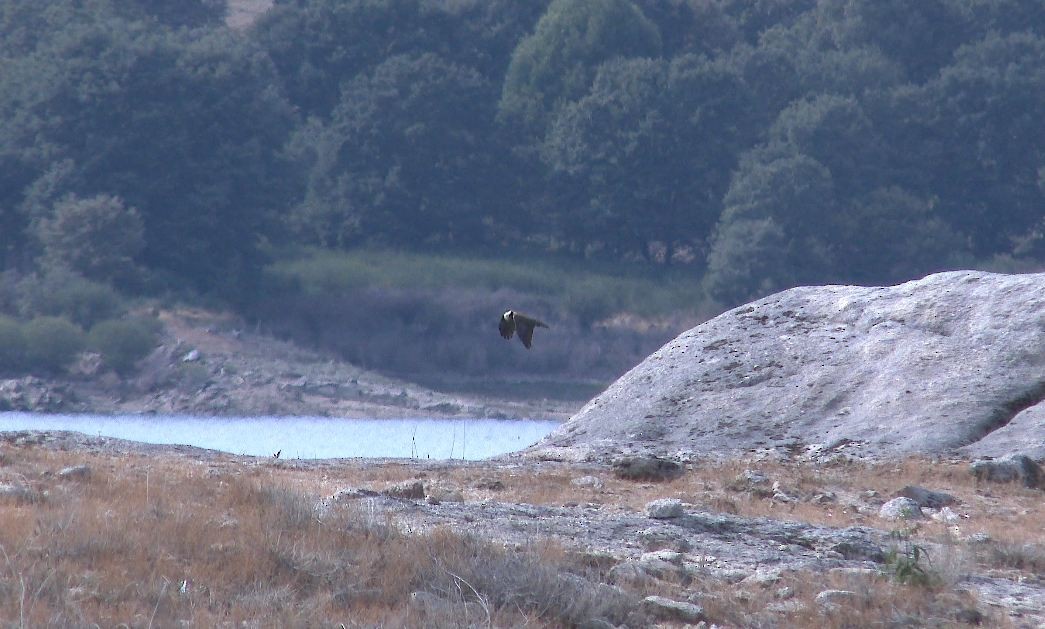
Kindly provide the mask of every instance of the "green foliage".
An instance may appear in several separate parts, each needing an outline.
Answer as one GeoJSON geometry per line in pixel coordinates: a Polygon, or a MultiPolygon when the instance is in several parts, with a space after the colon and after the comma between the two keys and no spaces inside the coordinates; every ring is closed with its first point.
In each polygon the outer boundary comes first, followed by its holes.
{"type": "Polygon", "coordinates": [[[500,116],[507,122],[541,134],[551,116],[565,103],[582,97],[588,90],[600,64],[616,57],[651,57],[660,54],[661,41],[655,25],[629,0],[554,0],[539,21],[533,34],[520,42],[513,54],[506,73],[500,106],[500,116]]]}
{"type": "Polygon", "coordinates": [[[32,319],[23,325],[23,332],[26,343],[26,359],[28,368],[34,371],[57,372],[63,370],[85,348],[85,335],[80,327],[61,317],[43,316],[32,319]]]}
{"type": "Polygon", "coordinates": [[[0,314],[0,373],[8,373],[15,372],[22,368],[25,363],[26,341],[20,323],[12,318],[0,314]]]}
{"type": "Polygon", "coordinates": [[[371,288],[413,291],[446,290],[463,287],[489,293],[507,289],[539,295],[544,299],[561,301],[572,314],[575,310],[570,304],[585,304],[586,319],[594,321],[622,311],[653,316],[700,309],[700,290],[697,281],[680,273],[645,276],[622,265],[586,264],[546,257],[499,259],[399,252],[367,249],[348,252],[315,251],[277,261],[269,267],[266,276],[269,287],[312,296],[354,294],[371,288]]]}
{"type": "MultiPolygon", "coordinates": [[[[0,269],[42,277],[60,266],[129,291],[204,293],[241,305],[254,295],[267,251],[304,244],[343,248],[365,245],[430,251],[568,253],[577,261],[644,267],[679,265],[724,306],[797,283],[896,281],[959,264],[1033,270],[1045,263],[1044,237],[1045,14],[1039,0],[722,0],[699,2],[668,0],[459,0],[280,0],[253,28],[234,32],[222,26],[222,0],[8,0],[0,6],[0,269]]],[[[620,309],[644,308],[650,291],[621,289],[616,280],[590,279],[575,293],[502,267],[506,287],[555,295],[586,325],[620,309]]],[[[56,287],[58,298],[25,289],[24,312],[65,315],[87,327],[109,316],[101,291],[56,287]]],[[[355,271],[363,291],[382,285],[377,273],[355,271]]],[[[422,267],[409,272],[433,285],[447,285],[422,267]]]]}
{"type": "Polygon", "coordinates": [[[203,289],[225,289],[229,294],[259,268],[258,241],[271,228],[274,211],[285,206],[293,195],[292,173],[280,148],[294,124],[293,112],[273,87],[277,81],[271,63],[252,43],[225,31],[172,31],[153,21],[133,22],[110,16],[89,14],[58,29],[30,53],[7,63],[0,80],[0,115],[6,122],[0,130],[0,156],[31,183],[63,161],[73,165],[73,176],[63,178],[62,192],[88,198],[101,194],[117,196],[140,213],[144,229],[144,263],[155,270],[173,273],[203,289]]]}
{"type": "Polygon", "coordinates": [[[122,375],[132,372],[137,362],[146,356],[155,347],[157,338],[157,327],[155,321],[140,319],[129,319],[125,320],[108,320],[100,322],[91,328],[87,341],[88,347],[100,353],[106,365],[122,375]]]}
{"type": "Polygon", "coordinates": [[[347,84],[329,125],[319,132],[316,144],[317,158],[305,203],[295,218],[304,232],[326,245],[345,245],[364,240],[388,241],[413,245],[450,242],[466,245],[482,239],[483,201],[491,198],[489,167],[491,161],[485,141],[494,112],[481,109],[493,93],[487,82],[472,69],[451,64],[432,54],[416,57],[392,57],[376,68],[372,75],[361,76],[347,84]]]}
{"type": "Polygon", "coordinates": [[[40,315],[46,315],[66,318],[83,327],[89,327],[98,321],[118,316],[125,310],[125,304],[121,296],[108,285],[93,281],[67,270],[57,268],[49,271],[43,276],[31,275],[22,280],[19,286],[21,297],[20,309],[23,316],[30,317],[40,315]]]}
{"type": "Polygon", "coordinates": [[[922,587],[929,587],[938,583],[941,577],[932,569],[929,554],[924,547],[913,542],[911,538],[913,530],[909,528],[901,528],[890,532],[889,536],[898,543],[886,555],[885,563],[892,573],[894,580],[901,584],[922,587]]]}
{"type": "Polygon", "coordinates": [[[121,199],[105,195],[99,195],[88,199],[68,197],[56,205],[51,216],[40,221],[38,231],[46,255],[52,264],[78,270],[86,278],[102,281],[129,280],[135,273],[136,261],[144,246],[143,227],[140,215],[136,209],[126,207],[121,199]]]}

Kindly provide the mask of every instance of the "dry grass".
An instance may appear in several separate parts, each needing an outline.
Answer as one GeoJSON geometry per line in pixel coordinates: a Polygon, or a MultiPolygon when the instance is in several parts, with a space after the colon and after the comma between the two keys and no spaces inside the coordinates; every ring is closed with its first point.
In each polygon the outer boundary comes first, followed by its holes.
{"type": "MultiPolygon", "coordinates": [[[[4,446],[0,451],[0,482],[25,486],[31,492],[0,503],[0,624],[7,626],[168,626],[183,622],[198,626],[338,626],[574,626],[592,618],[643,625],[638,599],[650,593],[700,602],[711,620],[729,626],[868,626],[912,621],[951,626],[956,610],[977,608],[976,601],[955,587],[963,574],[988,573],[1018,580],[1045,573],[1045,509],[1040,492],[1014,486],[978,485],[962,464],[914,460],[888,465],[849,464],[833,467],[776,463],[695,465],[681,478],[662,484],[621,481],[604,469],[563,465],[427,464],[349,462],[309,466],[229,457],[205,461],[175,456],[79,454],[41,448],[4,446]],[[856,524],[893,528],[873,515],[877,505],[909,483],[954,494],[962,503],[952,508],[964,516],[957,527],[926,520],[912,529],[912,541],[934,548],[925,566],[935,577],[928,585],[902,584],[890,579],[833,574],[786,573],[773,585],[740,586],[697,574],[654,585],[606,586],[608,564],[554,543],[509,549],[443,529],[409,535],[381,515],[341,508],[318,520],[313,507],[317,500],[347,486],[377,489],[411,478],[460,489],[466,499],[557,505],[599,503],[604,513],[641,510],[650,499],[675,496],[702,509],[837,526],[856,524]],[[785,504],[759,491],[739,491],[735,478],[750,467],[798,499],[785,504]],[[839,612],[823,612],[813,598],[831,587],[855,592],[839,612]],[[58,469],[83,462],[90,464],[92,476],[81,480],[61,479],[58,469]],[[598,475],[600,488],[574,485],[573,478],[598,475]],[[973,533],[987,533],[994,541],[988,545],[967,541],[973,533]],[[809,498],[830,492],[835,499],[819,504],[809,498]]],[[[1001,613],[985,619],[992,626],[1007,626],[1001,613]]]]}
{"type": "MultiPolygon", "coordinates": [[[[167,626],[187,622],[195,626],[338,626],[566,626],[597,616],[620,622],[637,606],[633,596],[621,592],[608,598],[598,584],[600,575],[562,552],[510,551],[442,529],[423,535],[406,535],[390,524],[346,511],[317,520],[312,506],[321,494],[307,489],[306,472],[262,465],[207,466],[183,458],[88,456],[24,448],[6,448],[2,474],[32,488],[41,499],[9,501],[0,510],[0,623],[6,626],[167,626]],[[57,469],[87,460],[94,473],[80,481],[59,479],[57,469]]],[[[390,466],[374,475],[379,484],[402,476],[399,466],[390,466]]]]}

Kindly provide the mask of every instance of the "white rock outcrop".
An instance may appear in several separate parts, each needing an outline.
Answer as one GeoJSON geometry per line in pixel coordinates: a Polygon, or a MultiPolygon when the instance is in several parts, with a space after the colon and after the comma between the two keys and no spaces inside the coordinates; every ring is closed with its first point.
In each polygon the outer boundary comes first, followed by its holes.
{"type": "Polygon", "coordinates": [[[769,448],[824,454],[836,450],[874,456],[956,452],[971,456],[996,456],[1016,452],[1041,460],[1045,454],[1045,274],[1007,275],[957,270],[890,287],[827,286],[790,289],[727,312],[678,336],[630,371],[534,448],[534,452],[601,458],[623,453],[729,455],[769,448]]]}

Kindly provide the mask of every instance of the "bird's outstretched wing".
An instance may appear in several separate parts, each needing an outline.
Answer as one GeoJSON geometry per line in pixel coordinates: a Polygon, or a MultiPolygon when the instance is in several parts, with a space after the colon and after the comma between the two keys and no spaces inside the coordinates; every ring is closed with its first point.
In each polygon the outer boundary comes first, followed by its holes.
{"type": "Polygon", "coordinates": [[[502,316],[499,323],[499,331],[501,336],[505,339],[510,339],[514,333],[516,328],[516,325],[514,321],[506,317],[502,316]]]}
{"type": "Polygon", "coordinates": [[[549,327],[541,321],[515,312],[514,318],[519,337],[525,347],[530,350],[533,333],[536,327],[549,327]]]}

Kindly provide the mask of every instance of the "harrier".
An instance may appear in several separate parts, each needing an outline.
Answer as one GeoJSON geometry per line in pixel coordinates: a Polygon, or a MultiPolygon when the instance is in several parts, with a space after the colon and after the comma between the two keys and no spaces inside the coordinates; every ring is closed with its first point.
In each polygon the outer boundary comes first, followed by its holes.
{"type": "Polygon", "coordinates": [[[499,323],[499,329],[501,336],[505,339],[510,339],[516,331],[520,340],[527,349],[531,347],[533,332],[536,327],[549,327],[541,321],[511,310],[507,310],[502,316],[499,323]]]}

